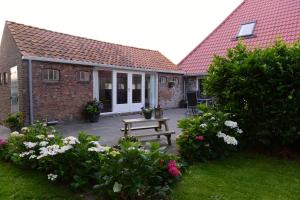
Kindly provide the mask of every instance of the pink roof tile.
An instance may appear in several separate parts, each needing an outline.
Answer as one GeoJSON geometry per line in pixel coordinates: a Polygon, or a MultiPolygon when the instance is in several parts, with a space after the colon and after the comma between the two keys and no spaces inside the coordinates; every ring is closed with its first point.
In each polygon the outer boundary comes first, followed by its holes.
{"type": "Polygon", "coordinates": [[[110,43],[70,35],[51,31],[13,22],[6,22],[6,25],[10,31],[22,55],[27,56],[42,57],[56,59],[61,59],[85,62],[90,62],[98,64],[102,64],[136,68],[172,71],[179,71],[179,68],[159,52],[151,50],[132,47],[110,43]]]}
{"type": "Polygon", "coordinates": [[[202,74],[206,73],[212,60],[214,54],[225,56],[228,48],[234,47],[237,43],[236,37],[241,25],[248,22],[256,21],[256,25],[254,32],[255,37],[249,38],[244,40],[245,44],[251,47],[265,47],[273,43],[278,36],[288,43],[296,42],[295,41],[300,38],[300,0],[245,0],[209,35],[191,52],[177,65],[188,74],[202,74]]]}

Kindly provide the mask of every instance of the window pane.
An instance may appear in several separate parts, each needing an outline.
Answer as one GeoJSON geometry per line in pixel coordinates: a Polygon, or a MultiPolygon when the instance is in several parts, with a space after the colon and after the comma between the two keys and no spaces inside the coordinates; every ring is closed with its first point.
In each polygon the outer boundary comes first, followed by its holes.
{"type": "Polygon", "coordinates": [[[255,25],[254,21],[253,23],[243,24],[240,29],[238,36],[247,36],[252,35],[254,30],[255,25]]]}
{"type": "Polygon", "coordinates": [[[109,71],[100,70],[98,75],[99,79],[99,100],[103,103],[103,107],[102,112],[112,112],[112,73],[113,72],[109,71]]]}
{"type": "Polygon", "coordinates": [[[8,73],[6,72],[5,71],[3,75],[4,77],[4,83],[7,84],[8,82],[8,73]]]}
{"type": "Polygon", "coordinates": [[[59,80],[59,71],[58,70],[54,70],[54,80],[59,80]]]}
{"type": "Polygon", "coordinates": [[[85,79],[83,80],[88,81],[89,81],[89,72],[85,72],[84,75],[85,73],[85,79]]]}
{"type": "Polygon", "coordinates": [[[48,80],[53,80],[53,70],[48,69],[47,71],[48,71],[49,75],[48,78],[49,76],[48,80]]]}
{"type": "Polygon", "coordinates": [[[141,98],[142,92],[141,88],[142,82],[142,76],[137,74],[134,74],[132,78],[132,102],[135,103],[141,103],[141,98]]]}
{"type": "Polygon", "coordinates": [[[127,93],[128,95],[127,88],[128,88],[127,85],[127,73],[117,73],[117,104],[126,104],[128,102],[127,99],[127,93]]]}

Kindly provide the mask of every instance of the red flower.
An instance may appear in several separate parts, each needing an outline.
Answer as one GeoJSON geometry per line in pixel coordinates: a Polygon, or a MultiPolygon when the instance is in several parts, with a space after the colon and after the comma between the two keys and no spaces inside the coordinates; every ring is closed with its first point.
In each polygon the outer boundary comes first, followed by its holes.
{"type": "Polygon", "coordinates": [[[169,168],[174,167],[178,167],[176,165],[176,161],[174,160],[170,160],[168,163],[167,167],[169,168]]]}
{"type": "Polygon", "coordinates": [[[2,146],[8,143],[7,142],[5,139],[1,139],[0,137],[0,146],[2,146]]]}
{"type": "Polygon", "coordinates": [[[173,167],[168,168],[168,172],[173,176],[176,177],[180,175],[180,172],[177,167],[171,166],[173,167]]]}
{"type": "Polygon", "coordinates": [[[198,136],[196,136],[195,139],[197,141],[204,141],[204,136],[200,135],[198,136]]]}
{"type": "Polygon", "coordinates": [[[167,166],[169,174],[175,177],[179,176],[180,175],[180,171],[177,167],[176,162],[175,160],[171,160],[169,161],[167,166]]]}

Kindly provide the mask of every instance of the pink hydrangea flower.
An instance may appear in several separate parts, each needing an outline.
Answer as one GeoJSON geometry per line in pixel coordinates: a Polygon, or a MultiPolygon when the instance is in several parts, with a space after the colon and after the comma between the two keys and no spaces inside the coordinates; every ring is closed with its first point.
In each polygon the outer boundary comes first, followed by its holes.
{"type": "Polygon", "coordinates": [[[169,170],[168,171],[172,176],[177,177],[180,175],[180,172],[178,168],[176,167],[171,167],[167,169],[169,170]]]}
{"type": "Polygon", "coordinates": [[[168,163],[167,167],[169,168],[174,167],[178,167],[176,165],[176,161],[174,160],[170,160],[168,163]]]}
{"type": "Polygon", "coordinates": [[[4,139],[0,138],[0,146],[5,146],[3,145],[7,144],[7,141],[4,139]]]}
{"type": "Polygon", "coordinates": [[[200,135],[198,136],[196,136],[195,139],[197,141],[204,141],[204,136],[200,135]]]}
{"type": "Polygon", "coordinates": [[[179,176],[180,175],[180,171],[177,167],[176,162],[175,160],[170,160],[168,163],[167,167],[169,174],[175,177],[179,176]]]}

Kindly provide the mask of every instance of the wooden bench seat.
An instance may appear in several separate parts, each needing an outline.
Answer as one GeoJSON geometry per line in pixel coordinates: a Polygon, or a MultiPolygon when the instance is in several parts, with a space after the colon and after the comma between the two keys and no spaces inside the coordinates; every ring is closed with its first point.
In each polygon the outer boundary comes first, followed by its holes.
{"type": "MultiPolygon", "coordinates": [[[[150,125],[148,126],[135,127],[131,127],[130,130],[138,130],[153,129],[157,129],[160,127],[157,125],[150,125]]],[[[122,131],[125,131],[125,129],[123,128],[119,129],[122,131]]]]}
{"type": "Polygon", "coordinates": [[[158,137],[162,135],[166,136],[168,141],[168,144],[171,145],[171,135],[176,133],[173,131],[157,131],[159,132],[148,134],[139,134],[141,135],[130,134],[131,136],[138,137],[138,138],[141,137],[147,137],[154,136],[158,136],[158,137]]]}

